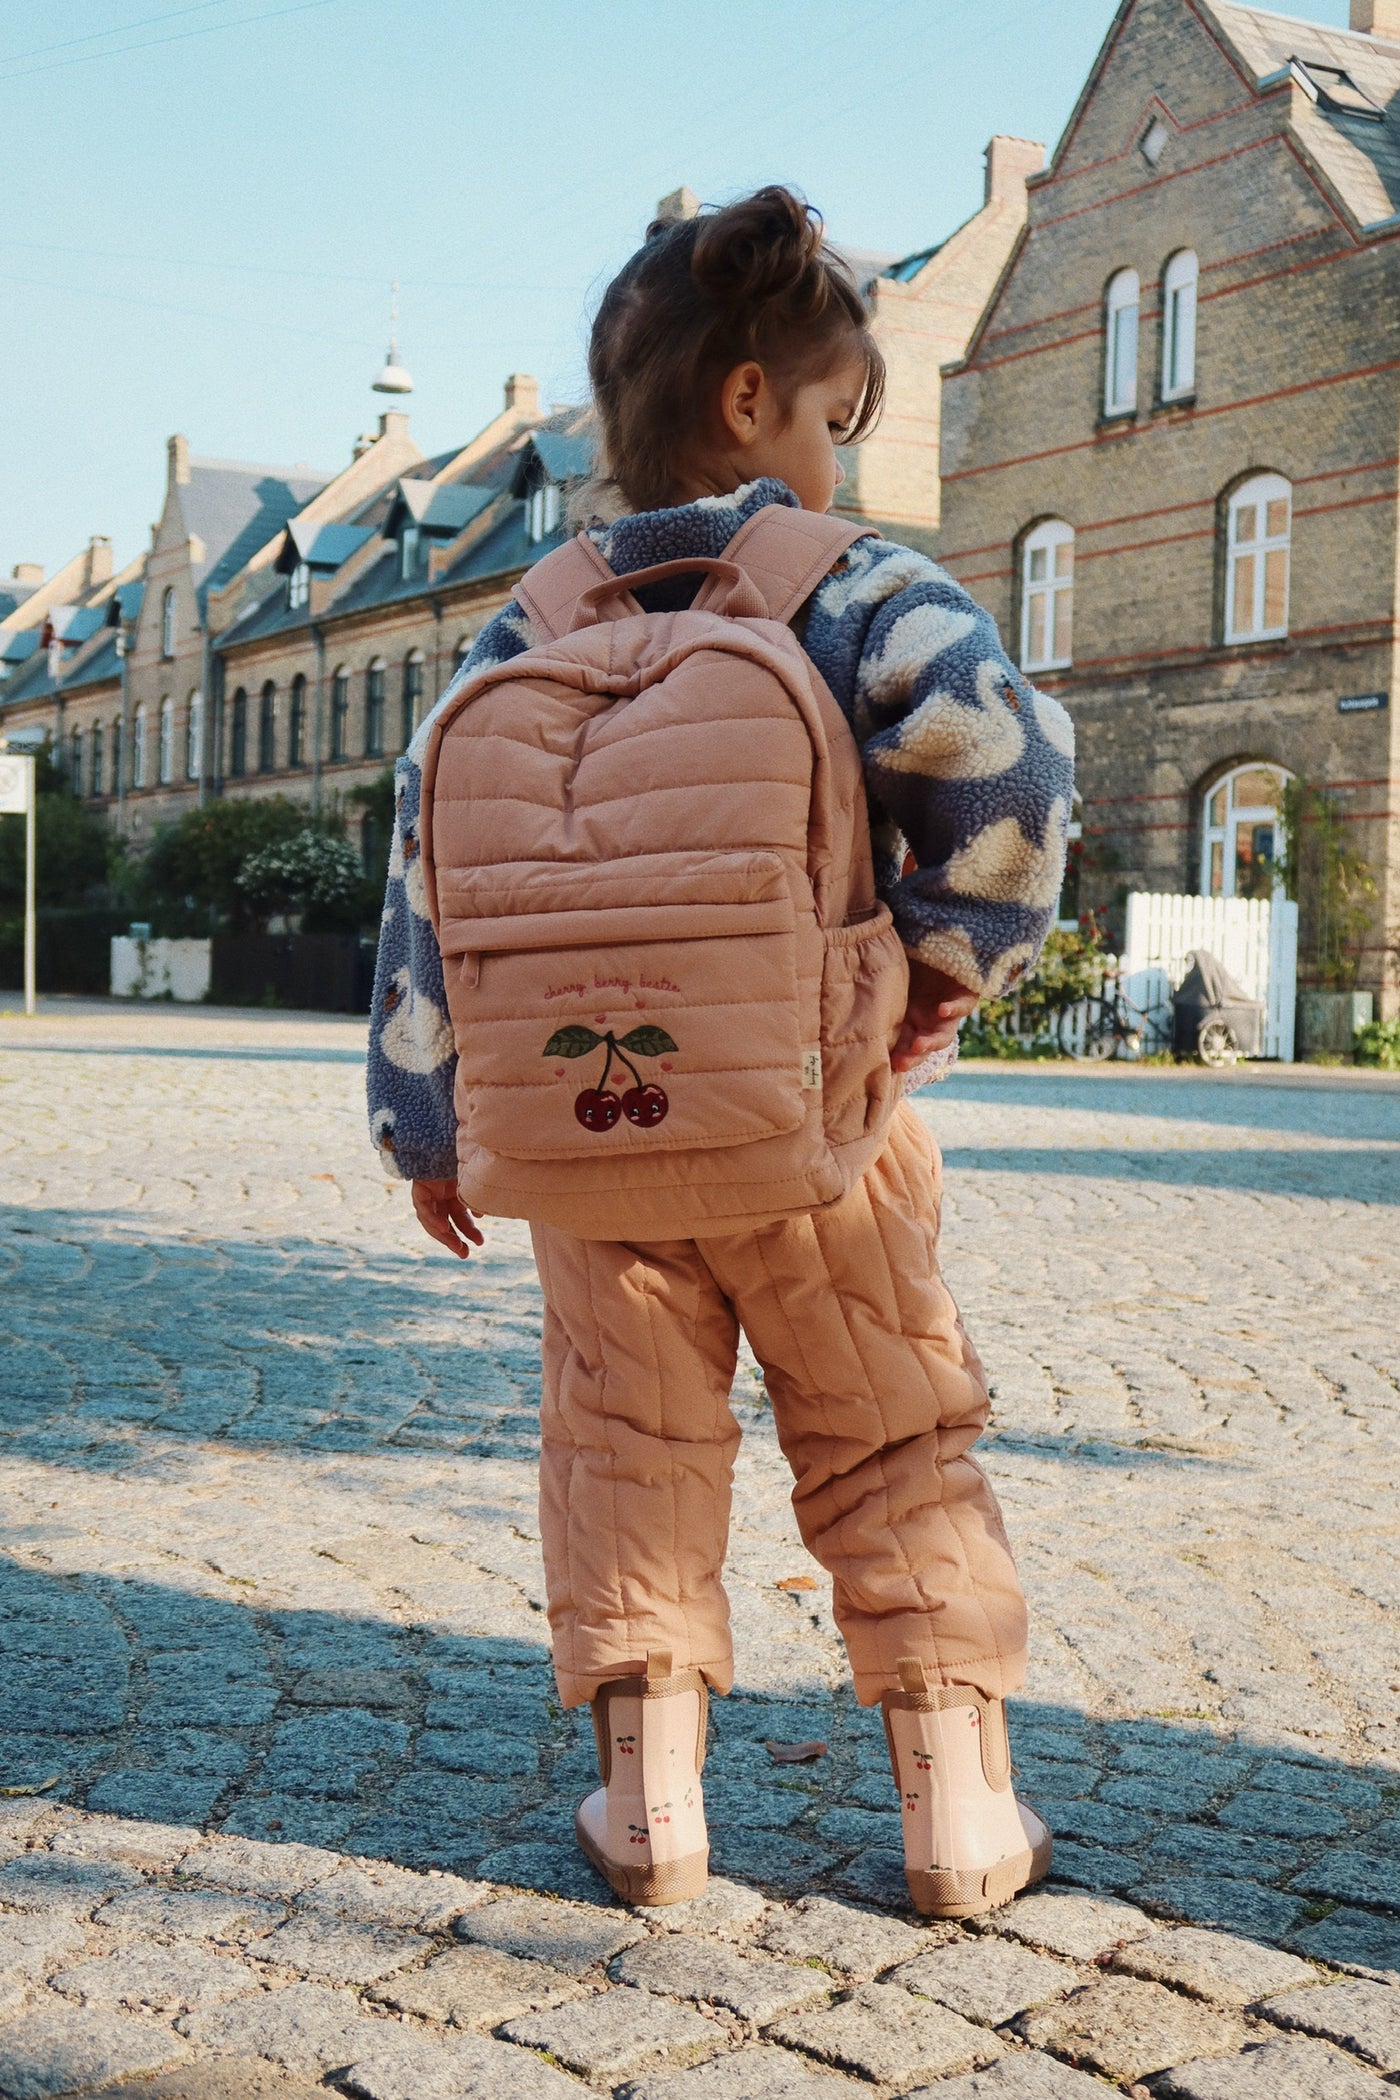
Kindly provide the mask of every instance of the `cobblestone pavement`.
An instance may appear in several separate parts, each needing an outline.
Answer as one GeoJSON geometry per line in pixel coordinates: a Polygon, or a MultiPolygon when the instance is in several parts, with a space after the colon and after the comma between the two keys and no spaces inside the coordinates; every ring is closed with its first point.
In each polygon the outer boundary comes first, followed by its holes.
{"type": "Polygon", "coordinates": [[[465,1273],[420,1238],[363,1139],[357,1023],[72,1007],[0,1024],[0,2093],[13,2100],[70,2091],[242,2100],[340,2090],[375,2100],[520,2100],[604,2091],[636,2100],[1088,2100],[1107,2089],[1201,2100],[1363,2100],[1400,2066],[1400,1557],[1393,1502],[1400,1440],[1400,1086],[1353,1076],[967,1069],[919,1104],[948,1150],[945,1261],[997,1390],[987,1459],[1005,1503],[1034,1609],[1034,1673],[1014,1726],[1022,1783],[1057,1828],[1057,1882],[974,1930],[921,1927],[904,1905],[897,1820],[877,1719],[851,1704],[822,1576],[800,1549],[757,1373],[741,1369],[737,1400],[746,1428],[732,1558],[740,1686],[717,1706],[707,1779],[717,1875],[698,1904],[644,1915],[617,1905],[572,1850],[569,1818],[594,1769],[584,1727],[552,1701],[534,1507],[537,1294],[522,1229],[504,1224],[465,1273]],[[816,1765],[774,1767],[765,1739],[827,1741],[816,1765]]]}

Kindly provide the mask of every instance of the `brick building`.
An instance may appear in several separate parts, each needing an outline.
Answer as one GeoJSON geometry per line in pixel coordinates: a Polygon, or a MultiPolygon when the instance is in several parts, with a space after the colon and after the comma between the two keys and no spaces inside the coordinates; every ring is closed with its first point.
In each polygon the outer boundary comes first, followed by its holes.
{"type": "Polygon", "coordinates": [[[1093,902],[1124,888],[1266,895],[1276,877],[1280,788],[1290,774],[1328,789],[1384,892],[1360,981],[1386,987],[1385,936],[1400,916],[1400,812],[1394,715],[1400,400],[1400,0],[1354,0],[1349,32],[1215,0],[1124,0],[1048,170],[1030,179],[1028,220],[962,363],[944,373],[942,561],[996,614],[1025,668],[1069,705],[1079,728],[1085,872],[1093,902]]]}
{"type": "MultiPolygon", "coordinates": [[[[441,692],[465,649],[529,564],[562,536],[568,490],[591,465],[586,415],[577,409],[544,414],[533,378],[509,378],[501,413],[467,444],[429,460],[411,440],[406,414],[389,411],[339,474],[195,458],[183,436],[168,441],[165,498],[148,555],[115,581],[105,541],[46,583],[30,569],[0,588],[0,729],[18,742],[53,738],[76,791],[106,807],[113,822],[137,841],[205,797],[280,794],[357,817],[346,795],[376,779],[441,692]]],[[[939,364],[962,351],[1026,216],[1025,175],[1043,162],[1042,146],[1000,137],[988,145],[985,205],[943,243],[908,258],[848,255],[869,295],[890,370],[889,414],[873,439],[849,457],[844,503],[902,536],[931,544],[938,525],[939,364]]],[[[659,206],[662,217],[692,214],[699,200],[682,189],[659,206]]]]}

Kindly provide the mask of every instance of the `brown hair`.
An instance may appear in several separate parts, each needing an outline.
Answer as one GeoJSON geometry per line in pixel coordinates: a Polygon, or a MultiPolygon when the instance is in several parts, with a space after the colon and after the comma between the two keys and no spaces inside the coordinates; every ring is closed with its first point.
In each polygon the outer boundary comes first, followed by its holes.
{"type": "Polygon", "coordinates": [[[589,373],[602,436],[601,478],[634,510],[671,504],[681,472],[703,441],[715,390],[729,371],[750,358],[761,365],[783,398],[805,381],[826,375],[847,355],[864,359],[865,378],[856,413],[842,440],[855,443],[875,425],[884,399],[885,363],[870,331],[868,312],[846,264],[824,245],[822,218],[797,194],[783,186],[768,186],[735,203],[685,220],[653,222],[644,245],[624,266],[604,293],[590,336],[589,373]]]}

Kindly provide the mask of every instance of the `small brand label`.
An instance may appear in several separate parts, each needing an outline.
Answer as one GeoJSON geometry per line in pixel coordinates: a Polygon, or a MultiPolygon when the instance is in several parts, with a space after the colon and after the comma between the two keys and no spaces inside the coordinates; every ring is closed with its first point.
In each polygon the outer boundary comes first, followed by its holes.
{"type": "Polygon", "coordinates": [[[822,1084],[822,1070],[821,1051],[818,1047],[804,1050],[802,1054],[801,1076],[801,1085],[804,1090],[820,1089],[822,1084]]]}
{"type": "Polygon", "coordinates": [[[1337,711],[1344,714],[1374,712],[1385,710],[1388,705],[1388,694],[1384,692],[1371,693],[1340,697],[1337,703],[1337,711]]]}

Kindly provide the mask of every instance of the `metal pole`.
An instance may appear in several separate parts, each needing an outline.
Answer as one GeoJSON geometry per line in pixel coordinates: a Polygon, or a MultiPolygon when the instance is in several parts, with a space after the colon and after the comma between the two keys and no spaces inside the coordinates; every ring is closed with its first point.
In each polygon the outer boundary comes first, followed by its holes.
{"type": "Polygon", "coordinates": [[[36,822],[35,763],[31,757],[28,761],[28,789],[26,817],[25,933],[24,938],[24,991],[26,1016],[33,1017],[36,1011],[36,822]]]}

